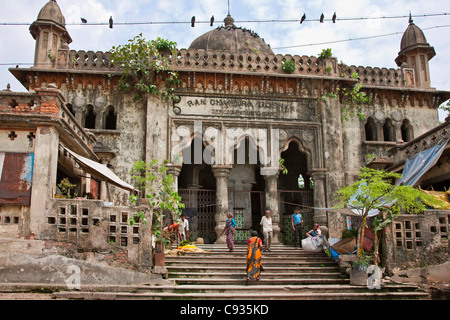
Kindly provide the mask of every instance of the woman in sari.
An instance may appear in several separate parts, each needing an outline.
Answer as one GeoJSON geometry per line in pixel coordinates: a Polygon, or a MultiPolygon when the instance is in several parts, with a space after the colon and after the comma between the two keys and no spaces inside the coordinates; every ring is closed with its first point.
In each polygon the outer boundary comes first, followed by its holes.
{"type": "Polygon", "coordinates": [[[235,232],[236,226],[236,222],[234,221],[234,217],[232,213],[228,211],[227,216],[228,220],[227,218],[225,225],[225,227],[222,233],[225,233],[226,237],[227,247],[231,253],[234,249],[234,241],[233,237],[235,232]]]}
{"type": "Polygon", "coordinates": [[[259,276],[262,269],[261,262],[261,252],[263,247],[262,240],[258,236],[258,234],[256,230],[252,231],[252,237],[248,238],[247,261],[247,282],[251,280],[260,280],[259,276]]]}

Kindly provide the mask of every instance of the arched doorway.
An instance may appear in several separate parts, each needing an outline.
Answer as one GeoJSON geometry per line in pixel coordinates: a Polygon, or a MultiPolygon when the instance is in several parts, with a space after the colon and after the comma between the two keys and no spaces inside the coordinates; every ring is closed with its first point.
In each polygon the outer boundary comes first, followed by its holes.
{"type": "Polygon", "coordinates": [[[295,207],[299,207],[304,220],[303,227],[303,234],[312,228],[314,217],[314,212],[313,208],[314,204],[313,188],[314,188],[311,178],[308,173],[309,172],[308,155],[301,147],[301,143],[295,140],[291,140],[288,144],[287,149],[281,153],[281,158],[284,159],[284,165],[288,171],[287,174],[280,174],[278,181],[279,205],[279,210],[281,226],[281,241],[286,244],[293,244],[293,232],[291,226],[291,217],[294,212],[295,207]]]}
{"type": "Polygon", "coordinates": [[[180,195],[185,206],[184,212],[190,225],[189,237],[192,242],[199,238],[203,238],[205,243],[213,243],[216,239],[216,234],[214,230],[215,224],[215,215],[216,191],[215,178],[212,172],[209,159],[212,155],[206,151],[201,138],[195,137],[191,140],[191,144],[183,149],[183,165],[178,180],[178,194],[180,195]],[[201,155],[197,154],[201,151],[201,155]]]}
{"type": "Polygon", "coordinates": [[[238,141],[234,147],[233,154],[233,164],[228,181],[229,209],[233,212],[237,227],[235,235],[235,242],[240,243],[245,243],[250,236],[252,230],[260,231],[260,222],[265,210],[265,182],[260,173],[261,163],[260,158],[261,154],[253,139],[243,135],[238,141]]]}

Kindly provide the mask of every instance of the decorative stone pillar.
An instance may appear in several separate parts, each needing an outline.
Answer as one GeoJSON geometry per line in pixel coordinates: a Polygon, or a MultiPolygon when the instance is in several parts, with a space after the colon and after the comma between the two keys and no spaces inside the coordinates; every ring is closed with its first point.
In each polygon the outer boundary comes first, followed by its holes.
{"type": "Polygon", "coordinates": [[[280,222],[278,196],[278,188],[277,188],[279,172],[277,167],[276,170],[272,170],[266,172],[262,170],[261,173],[268,173],[263,175],[266,183],[265,188],[265,192],[266,210],[270,210],[271,214],[272,221],[273,235],[272,244],[280,244],[280,222]]]}
{"type": "Polygon", "coordinates": [[[101,180],[100,186],[100,190],[99,199],[103,201],[109,201],[109,197],[108,196],[109,192],[108,191],[108,186],[106,181],[105,180],[101,180]]]}
{"type": "Polygon", "coordinates": [[[169,163],[165,165],[168,168],[167,173],[172,175],[173,177],[173,190],[177,192],[178,192],[178,178],[181,172],[182,166],[182,164],[175,164],[169,163]]]}
{"type": "MultiPolygon", "coordinates": [[[[244,228],[251,228],[252,224],[253,224],[252,217],[252,210],[251,191],[253,186],[256,182],[257,181],[249,180],[243,180],[242,183],[242,190],[244,191],[242,194],[242,198],[244,205],[245,208],[244,213],[244,228]]],[[[259,224],[259,221],[256,222],[259,224]]]]}
{"type": "MultiPolygon", "coordinates": [[[[325,208],[326,206],[325,180],[327,169],[321,168],[323,169],[314,169],[309,173],[313,181],[314,187],[314,208],[325,208]]],[[[327,219],[326,212],[321,210],[314,210],[314,223],[317,223],[322,226],[327,226],[327,219]]]]}
{"type": "Polygon", "coordinates": [[[215,219],[216,225],[214,229],[216,233],[217,237],[216,244],[226,243],[226,239],[224,234],[222,232],[225,226],[226,214],[229,210],[228,187],[228,178],[230,174],[232,167],[231,165],[212,165],[212,171],[216,179],[216,208],[215,219]]]}

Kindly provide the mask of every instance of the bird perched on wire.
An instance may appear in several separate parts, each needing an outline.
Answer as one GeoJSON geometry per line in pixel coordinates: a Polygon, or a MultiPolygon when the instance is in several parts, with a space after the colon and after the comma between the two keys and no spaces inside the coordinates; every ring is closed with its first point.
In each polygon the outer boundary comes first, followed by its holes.
{"type": "Polygon", "coordinates": [[[336,13],[335,11],[332,17],[332,22],[335,23],[336,21],[336,13]]]}
{"type": "Polygon", "coordinates": [[[109,20],[109,28],[113,29],[113,20],[112,15],[109,20]]]}
{"type": "Polygon", "coordinates": [[[195,27],[195,17],[194,15],[191,19],[191,27],[195,27]]]}
{"type": "Polygon", "coordinates": [[[81,18],[81,22],[83,23],[87,23],[87,20],[85,18],[81,18]]]}
{"type": "Polygon", "coordinates": [[[324,21],[324,14],[322,13],[320,17],[320,23],[323,23],[324,21]]]}
{"type": "Polygon", "coordinates": [[[302,18],[301,16],[300,24],[302,24],[305,20],[306,18],[306,14],[303,14],[302,18]]]}
{"type": "Polygon", "coordinates": [[[210,20],[210,26],[213,26],[214,20],[214,15],[213,15],[210,20]]]}

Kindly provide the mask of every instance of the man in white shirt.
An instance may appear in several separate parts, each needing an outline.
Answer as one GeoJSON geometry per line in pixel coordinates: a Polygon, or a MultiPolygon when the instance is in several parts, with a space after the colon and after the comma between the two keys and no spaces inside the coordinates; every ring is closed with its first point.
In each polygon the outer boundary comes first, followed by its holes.
{"type": "Polygon", "coordinates": [[[265,214],[262,218],[260,223],[261,227],[261,232],[263,233],[264,237],[264,250],[262,251],[271,251],[270,249],[273,236],[272,221],[269,210],[267,210],[265,214]]]}
{"type": "Polygon", "coordinates": [[[189,236],[188,234],[189,230],[189,223],[187,219],[185,219],[185,215],[183,212],[180,217],[181,218],[181,222],[179,224],[179,230],[181,238],[181,241],[188,240],[189,236]]]}

